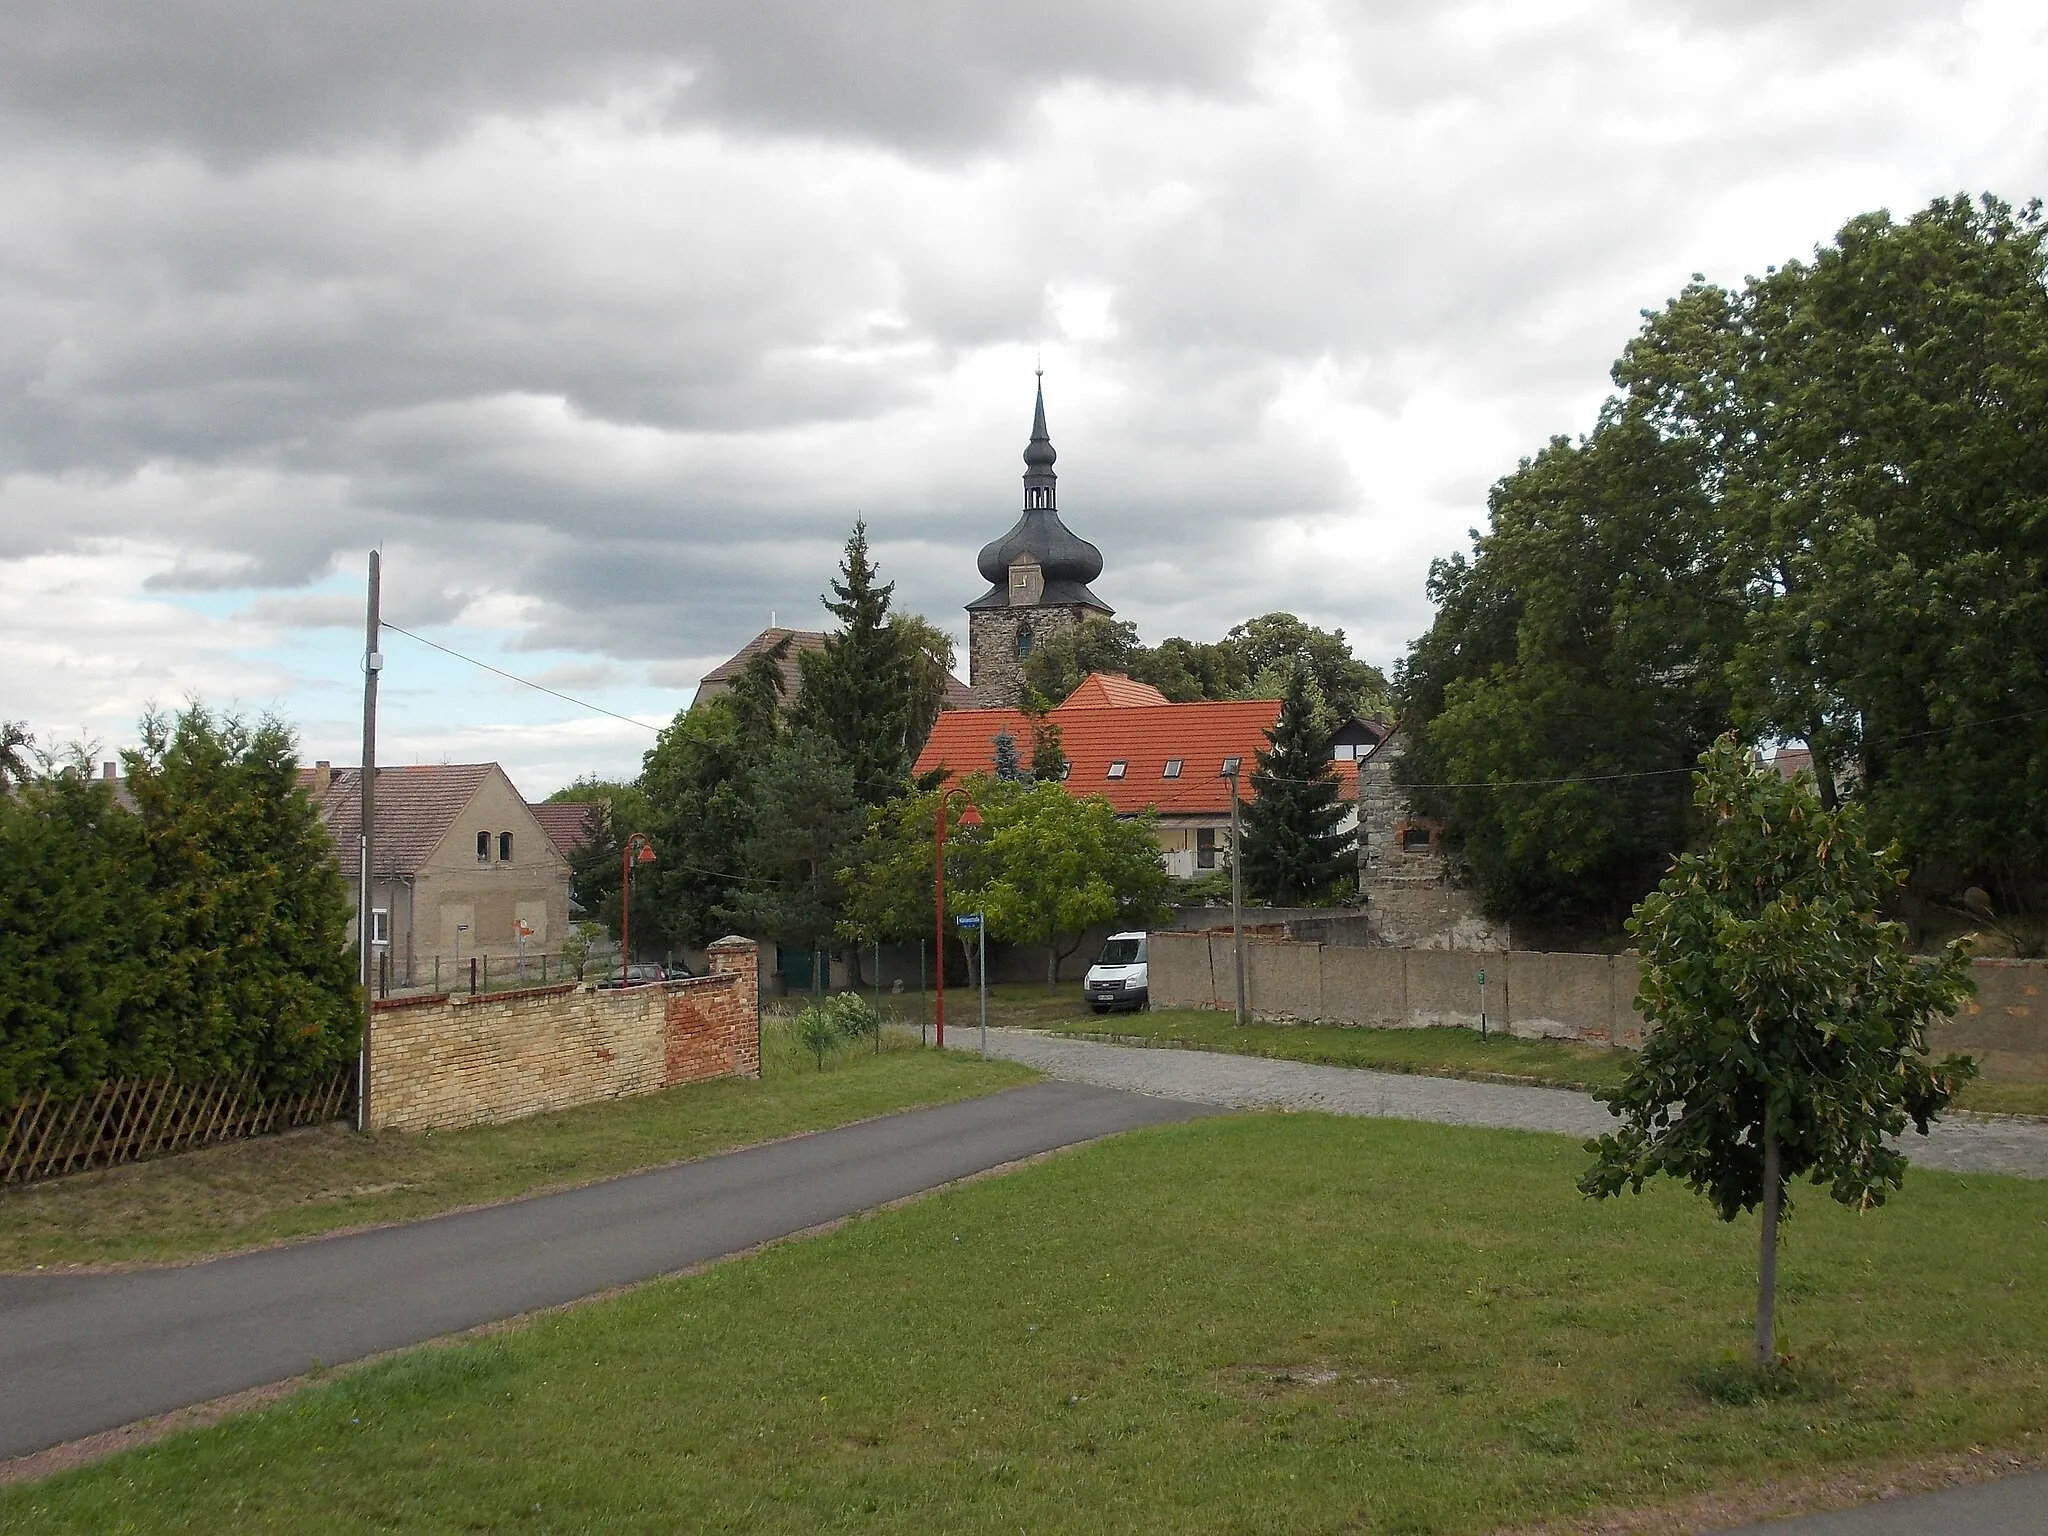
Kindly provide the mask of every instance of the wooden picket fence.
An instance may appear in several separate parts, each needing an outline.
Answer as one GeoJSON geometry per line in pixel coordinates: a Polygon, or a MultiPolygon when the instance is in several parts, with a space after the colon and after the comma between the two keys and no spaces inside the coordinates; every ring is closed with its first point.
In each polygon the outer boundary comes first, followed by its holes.
{"type": "Polygon", "coordinates": [[[60,1099],[44,1089],[0,1110],[6,1133],[0,1137],[0,1187],[129,1162],[339,1118],[352,1102],[353,1072],[344,1070],[325,1082],[294,1093],[265,1095],[249,1080],[182,1083],[170,1077],[110,1080],[85,1095],[60,1099]]]}

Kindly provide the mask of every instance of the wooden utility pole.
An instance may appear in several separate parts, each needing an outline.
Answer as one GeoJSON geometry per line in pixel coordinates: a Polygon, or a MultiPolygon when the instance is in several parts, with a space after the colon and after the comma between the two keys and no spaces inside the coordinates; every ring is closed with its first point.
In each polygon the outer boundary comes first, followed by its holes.
{"type": "Polygon", "coordinates": [[[1230,788],[1232,905],[1234,950],[1236,1025],[1241,1029],[1247,1026],[1245,958],[1242,913],[1241,847],[1242,843],[1239,793],[1239,764],[1233,763],[1224,774],[1230,788]]]}
{"type": "Polygon", "coordinates": [[[378,681],[383,663],[380,645],[380,552],[373,550],[368,557],[366,632],[363,669],[365,682],[360,793],[358,938],[364,1013],[357,1088],[357,1129],[365,1132],[369,1127],[370,1073],[374,1008],[372,991],[374,907],[373,885],[378,681]]]}

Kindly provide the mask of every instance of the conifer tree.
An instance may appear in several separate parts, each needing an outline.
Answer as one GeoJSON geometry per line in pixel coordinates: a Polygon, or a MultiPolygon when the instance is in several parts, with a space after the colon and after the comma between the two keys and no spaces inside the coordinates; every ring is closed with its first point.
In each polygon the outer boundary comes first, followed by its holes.
{"type": "Polygon", "coordinates": [[[832,742],[842,755],[863,804],[880,805],[901,788],[914,754],[913,731],[922,674],[905,650],[904,630],[891,624],[889,609],[895,584],[881,582],[869,555],[865,523],[860,521],[847,543],[839,574],[825,605],[841,626],[820,651],[799,656],[801,684],[792,723],[832,742]]]}
{"type": "Polygon", "coordinates": [[[994,754],[993,767],[994,777],[1000,782],[1027,784],[1031,781],[1031,776],[1024,766],[1015,737],[1008,730],[1002,730],[993,739],[994,754]]]}
{"type": "Polygon", "coordinates": [[[1337,828],[1345,813],[1317,714],[1317,698],[1307,665],[1297,657],[1289,671],[1280,714],[1252,771],[1251,782],[1255,797],[1244,811],[1243,882],[1248,893],[1275,905],[1313,904],[1333,899],[1356,875],[1354,834],[1337,828]]]}

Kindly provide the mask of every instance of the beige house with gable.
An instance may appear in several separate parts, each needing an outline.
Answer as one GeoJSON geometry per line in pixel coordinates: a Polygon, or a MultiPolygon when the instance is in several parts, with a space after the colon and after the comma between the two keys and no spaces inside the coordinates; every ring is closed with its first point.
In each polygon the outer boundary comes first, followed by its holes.
{"type": "MultiPolygon", "coordinates": [[[[377,777],[372,940],[394,986],[452,984],[471,958],[508,959],[556,953],[569,929],[569,866],[561,851],[499,764],[488,763],[380,768],[377,777]]],[[[356,901],[361,769],[335,768],[323,762],[300,774],[334,840],[354,906],[356,901]]]]}

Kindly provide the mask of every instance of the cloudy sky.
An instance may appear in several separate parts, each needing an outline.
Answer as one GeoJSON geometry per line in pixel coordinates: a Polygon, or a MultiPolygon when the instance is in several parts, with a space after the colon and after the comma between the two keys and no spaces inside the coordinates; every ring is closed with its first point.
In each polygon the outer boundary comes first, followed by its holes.
{"type": "MultiPolygon", "coordinates": [[[[1045,0],[1030,6],[753,0],[301,0],[11,0],[0,19],[0,704],[48,741],[131,742],[140,710],[193,696],[293,720],[310,756],[355,759],[365,552],[384,550],[386,617],[419,633],[652,726],[686,703],[698,676],[767,623],[822,625],[818,596],[855,516],[864,516],[899,601],[963,635],[976,549],[1015,520],[1034,362],[1042,355],[1065,517],[1107,560],[1097,591],[1146,635],[1208,637],[1275,607],[1342,628],[1384,665],[1427,623],[1427,561],[1463,545],[1491,483],[1551,435],[1588,429],[1636,317],[1699,272],[1724,282],[1808,251],[1856,212],[1988,189],[2017,202],[2048,191],[2048,7],[1890,0],[1435,4],[1045,0]]],[[[650,730],[532,693],[395,635],[386,642],[384,761],[502,760],[536,798],[581,772],[632,773],[650,730]]]]}

